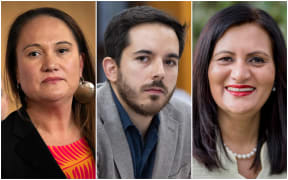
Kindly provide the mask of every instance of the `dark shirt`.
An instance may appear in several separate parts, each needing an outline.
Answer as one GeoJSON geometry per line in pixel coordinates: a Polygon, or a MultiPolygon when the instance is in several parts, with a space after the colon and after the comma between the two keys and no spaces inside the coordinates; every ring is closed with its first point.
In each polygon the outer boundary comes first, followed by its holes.
{"type": "Polygon", "coordinates": [[[120,116],[120,118],[129,146],[133,162],[134,174],[135,178],[152,178],[153,166],[154,168],[155,153],[158,140],[158,129],[160,122],[158,114],[154,116],[148,129],[143,142],[140,133],[136,127],[132,122],[129,117],[129,116],[117,98],[112,88],[111,87],[113,99],[115,103],[120,116]]]}

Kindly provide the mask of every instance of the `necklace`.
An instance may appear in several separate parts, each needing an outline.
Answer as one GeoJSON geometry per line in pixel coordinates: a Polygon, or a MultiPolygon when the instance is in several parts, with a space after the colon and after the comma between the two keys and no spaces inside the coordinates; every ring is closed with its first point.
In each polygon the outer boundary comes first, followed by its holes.
{"type": "Polygon", "coordinates": [[[225,144],[224,143],[225,148],[229,151],[233,153],[231,154],[233,154],[235,158],[240,159],[248,159],[253,156],[254,156],[257,150],[256,146],[255,149],[254,147],[252,151],[246,154],[239,154],[234,152],[225,144]]]}

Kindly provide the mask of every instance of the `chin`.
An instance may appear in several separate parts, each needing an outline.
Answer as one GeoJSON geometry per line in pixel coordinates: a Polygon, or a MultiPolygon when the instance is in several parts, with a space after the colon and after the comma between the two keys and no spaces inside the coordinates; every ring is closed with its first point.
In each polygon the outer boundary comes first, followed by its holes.
{"type": "Polygon", "coordinates": [[[67,98],[68,97],[62,94],[51,94],[47,96],[43,96],[41,99],[44,101],[50,102],[57,101],[67,98]]]}
{"type": "Polygon", "coordinates": [[[160,112],[162,108],[159,106],[148,106],[146,107],[145,107],[141,110],[145,113],[142,114],[150,115],[154,115],[160,112]]]}
{"type": "Polygon", "coordinates": [[[242,115],[246,115],[248,113],[255,112],[255,109],[254,108],[240,107],[236,108],[237,107],[233,108],[229,108],[226,110],[224,111],[227,111],[233,114],[242,115]]]}

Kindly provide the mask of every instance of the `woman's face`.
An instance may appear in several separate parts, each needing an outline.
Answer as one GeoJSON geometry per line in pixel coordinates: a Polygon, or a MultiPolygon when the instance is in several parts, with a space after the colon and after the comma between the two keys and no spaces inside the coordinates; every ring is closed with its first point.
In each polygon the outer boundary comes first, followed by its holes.
{"type": "Polygon", "coordinates": [[[22,29],[16,49],[17,57],[17,80],[27,97],[27,102],[37,101],[38,102],[56,102],[60,100],[72,100],[74,93],[77,89],[82,72],[83,63],[82,58],[78,50],[78,46],[71,31],[65,23],[59,19],[48,16],[39,16],[29,21],[22,29]]]}
{"type": "Polygon", "coordinates": [[[208,74],[210,89],[213,97],[220,110],[229,113],[238,114],[257,113],[268,99],[273,87],[275,76],[275,67],[273,57],[271,41],[268,34],[258,25],[251,23],[245,24],[229,28],[219,40],[216,45],[209,65],[208,74]]]}

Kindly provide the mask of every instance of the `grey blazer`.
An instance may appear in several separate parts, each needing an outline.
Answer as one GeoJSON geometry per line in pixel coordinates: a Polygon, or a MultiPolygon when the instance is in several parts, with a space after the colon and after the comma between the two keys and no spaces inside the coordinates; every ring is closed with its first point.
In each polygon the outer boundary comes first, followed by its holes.
{"type": "MultiPolygon", "coordinates": [[[[152,178],[162,179],[167,178],[190,178],[191,174],[191,106],[184,103],[176,99],[172,99],[160,112],[160,123],[158,135],[158,143],[156,149],[156,153],[153,171],[152,174],[152,178]]],[[[116,106],[113,100],[110,87],[107,81],[97,87],[97,178],[125,178],[130,179],[134,178],[133,165],[129,147],[119,116],[116,106]]]]}

